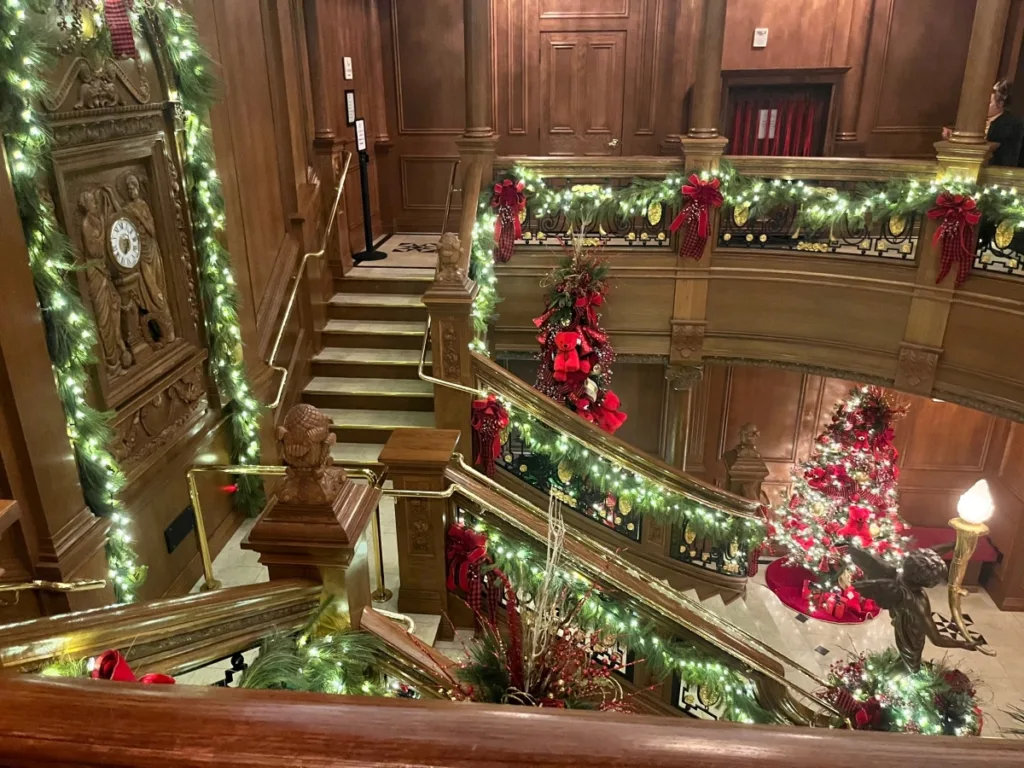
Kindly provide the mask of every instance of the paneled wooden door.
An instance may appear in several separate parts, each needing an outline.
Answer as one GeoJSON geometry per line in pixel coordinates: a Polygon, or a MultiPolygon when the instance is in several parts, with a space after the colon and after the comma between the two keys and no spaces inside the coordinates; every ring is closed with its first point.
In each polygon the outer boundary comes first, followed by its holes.
{"type": "Polygon", "coordinates": [[[626,31],[596,32],[558,32],[541,32],[541,143],[543,153],[554,155],[620,155],[622,150],[623,104],[624,99],[626,31]]]}

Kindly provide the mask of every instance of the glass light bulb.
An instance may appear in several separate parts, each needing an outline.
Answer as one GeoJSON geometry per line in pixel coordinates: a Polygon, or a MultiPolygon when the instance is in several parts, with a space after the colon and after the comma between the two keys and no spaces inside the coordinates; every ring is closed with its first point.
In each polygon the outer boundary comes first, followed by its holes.
{"type": "Polygon", "coordinates": [[[977,524],[983,523],[990,518],[994,510],[994,505],[987,481],[981,478],[959,498],[957,508],[958,516],[967,522],[977,524]]]}

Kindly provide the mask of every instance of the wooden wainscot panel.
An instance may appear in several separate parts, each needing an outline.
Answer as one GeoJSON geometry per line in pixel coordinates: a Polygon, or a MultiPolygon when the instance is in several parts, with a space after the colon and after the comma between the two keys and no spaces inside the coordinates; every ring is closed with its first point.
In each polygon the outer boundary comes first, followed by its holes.
{"type": "Polygon", "coordinates": [[[808,258],[764,252],[756,255],[735,255],[716,251],[708,298],[704,356],[787,361],[839,371],[857,371],[862,375],[893,379],[897,354],[910,304],[913,274],[906,266],[864,262],[860,260],[817,256],[808,258]]]}
{"type": "Polygon", "coordinates": [[[1024,287],[1018,279],[980,276],[976,272],[955,296],[951,307],[936,375],[935,390],[940,396],[1008,415],[1016,419],[1024,418],[1024,359],[1018,353],[1024,334],[1024,287]]]}
{"type": "Polygon", "coordinates": [[[875,0],[859,116],[858,134],[867,141],[867,155],[891,157],[930,157],[934,155],[933,143],[941,138],[941,127],[954,123],[970,38],[975,4],[972,0],[941,3],[942,12],[937,14],[934,0],[875,0]]]}
{"type": "Polygon", "coordinates": [[[722,69],[785,69],[827,67],[833,64],[833,50],[837,42],[836,37],[847,33],[847,29],[837,29],[837,13],[844,0],[804,0],[798,3],[787,3],[774,0],[729,0],[726,15],[726,32],[722,69]],[[752,48],[754,28],[769,27],[768,45],[764,48],[752,48]]]}

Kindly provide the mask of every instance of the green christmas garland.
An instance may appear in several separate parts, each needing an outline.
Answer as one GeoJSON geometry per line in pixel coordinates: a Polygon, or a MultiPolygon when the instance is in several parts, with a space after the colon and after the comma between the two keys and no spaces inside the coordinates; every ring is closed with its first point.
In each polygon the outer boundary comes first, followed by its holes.
{"type": "MultiPolygon", "coordinates": [[[[579,615],[581,628],[585,630],[598,629],[607,630],[619,636],[644,663],[654,679],[665,681],[676,672],[684,684],[694,690],[701,688],[721,701],[723,719],[747,723],[765,723],[778,722],[775,717],[761,707],[757,701],[756,688],[747,672],[722,663],[714,656],[696,647],[662,634],[654,624],[616,601],[591,588],[591,584],[580,575],[560,571],[561,582],[553,588],[572,590],[583,602],[579,615]]],[[[513,540],[476,519],[469,519],[465,522],[488,537],[488,553],[493,557],[495,566],[506,574],[517,591],[535,594],[540,587],[544,572],[544,555],[533,548],[513,540]]]]}
{"type": "Polygon", "coordinates": [[[614,494],[620,506],[625,502],[640,516],[689,530],[698,537],[708,539],[715,548],[727,551],[734,541],[739,550],[731,557],[745,570],[747,552],[764,542],[766,528],[759,521],[735,516],[700,504],[691,499],[669,491],[661,485],[605,459],[574,438],[560,433],[531,416],[506,404],[511,428],[515,430],[530,453],[544,457],[554,466],[561,466],[573,475],[586,477],[588,483],[605,494],[614,494]]]}
{"type": "MultiPolygon", "coordinates": [[[[107,447],[112,437],[109,414],[91,407],[86,396],[98,333],[74,286],[75,255],[37,176],[52,169],[50,138],[33,105],[55,60],[51,36],[40,19],[33,19],[21,0],[1,0],[0,5],[0,126],[46,332],[58,392],[62,401],[86,502],[95,514],[109,518],[113,526],[107,543],[107,558],[116,598],[124,603],[133,600],[147,573],[133,549],[130,517],[117,497],[124,484],[124,475],[107,447]]],[[[238,297],[228,255],[215,234],[224,228],[224,208],[216,173],[207,115],[215,90],[213,65],[199,44],[191,16],[162,0],[146,10],[165,44],[174,72],[186,121],[185,173],[196,245],[200,261],[199,284],[204,303],[213,369],[223,402],[230,403],[233,457],[240,463],[258,463],[260,406],[253,396],[240,355],[241,336],[238,324],[238,297]]],[[[264,505],[263,486],[256,477],[239,478],[235,504],[252,515],[264,505]]],[[[94,56],[110,51],[109,31],[100,26],[98,36],[87,44],[94,56]]]]}

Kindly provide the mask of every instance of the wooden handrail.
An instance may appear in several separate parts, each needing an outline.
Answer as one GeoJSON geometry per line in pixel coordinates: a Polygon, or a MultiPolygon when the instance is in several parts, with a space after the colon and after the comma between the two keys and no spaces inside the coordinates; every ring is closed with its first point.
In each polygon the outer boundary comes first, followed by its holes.
{"type": "Polygon", "coordinates": [[[224,589],[176,598],[124,605],[111,605],[96,609],[20,622],[0,627],[0,669],[34,670],[61,656],[85,658],[113,648],[125,652],[135,671],[141,674],[150,671],[179,674],[251,646],[272,632],[291,632],[304,626],[317,608],[321,594],[321,585],[309,581],[293,579],[224,589]]]}
{"type": "Polygon", "coordinates": [[[522,165],[537,173],[542,177],[601,178],[632,178],[636,176],[664,176],[671,173],[680,174],[683,170],[683,158],[670,156],[589,157],[505,156],[496,158],[494,165],[496,170],[507,171],[518,165],[522,165]]]}
{"type": "Polygon", "coordinates": [[[194,686],[149,686],[23,676],[0,681],[0,763],[7,765],[57,765],[73,767],[194,768],[397,765],[448,768],[507,766],[617,768],[635,763],[650,768],[813,768],[827,764],[831,768],[901,768],[950,764],[960,768],[1011,768],[1024,762],[1024,742],[1019,741],[758,726],[659,717],[580,711],[371,698],[194,686]]]}
{"type": "MultiPolygon", "coordinates": [[[[651,578],[619,555],[574,527],[567,527],[564,554],[569,565],[595,581],[626,595],[659,622],[680,628],[710,645],[756,673],[767,709],[777,710],[790,721],[805,724],[812,724],[817,717],[800,699],[810,700],[821,709],[832,708],[812,693],[786,678],[786,669],[804,676],[812,686],[819,687],[825,683],[811,672],[676,590],[651,578]]],[[[458,490],[459,494],[496,517],[504,524],[537,541],[544,542],[548,537],[546,513],[500,485],[484,478],[462,462],[448,466],[444,475],[458,490]]]]}
{"type": "Polygon", "coordinates": [[[21,520],[21,512],[17,501],[4,499],[0,501],[0,538],[13,525],[21,520]]]}
{"type": "Polygon", "coordinates": [[[668,490],[732,515],[760,521],[764,519],[758,513],[760,503],[726,491],[681,471],[611,435],[550,399],[488,358],[478,353],[472,353],[472,375],[487,388],[505,397],[514,405],[558,431],[583,443],[599,454],[634,473],[645,476],[668,490]]]}

